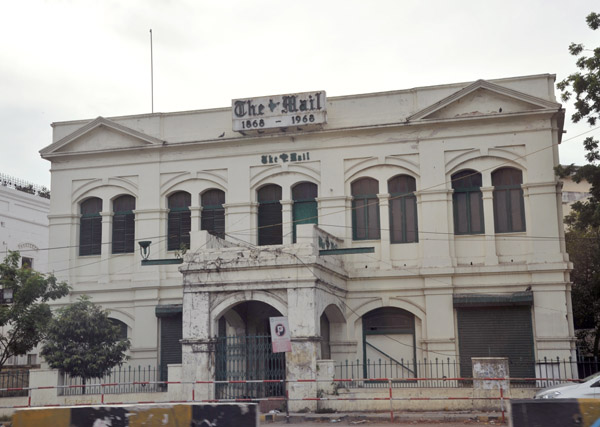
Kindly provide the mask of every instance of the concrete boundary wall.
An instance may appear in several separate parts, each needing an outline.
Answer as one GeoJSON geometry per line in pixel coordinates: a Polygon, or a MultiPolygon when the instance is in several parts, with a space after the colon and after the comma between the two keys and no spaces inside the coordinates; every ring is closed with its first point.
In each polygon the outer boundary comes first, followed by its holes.
{"type": "Polygon", "coordinates": [[[240,426],[249,427],[258,426],[258,420],[257,405],[253,404],[232,403],[222,404],[200,404],[193,404],[129,405],[111,406],[99,406],[52,408],[35,408],[18,410],[14,415],[12,423],[13,427],[85,427],[101,425],[117,427],[157,425],[200,426],[205,425],[216,426],[240,426]]]}

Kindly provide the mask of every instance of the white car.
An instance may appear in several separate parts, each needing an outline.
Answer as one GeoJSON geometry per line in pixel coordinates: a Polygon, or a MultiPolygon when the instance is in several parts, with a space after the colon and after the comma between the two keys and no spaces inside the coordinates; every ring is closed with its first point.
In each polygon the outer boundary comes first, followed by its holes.
{"type": "Polygon", "coordinates": [[[534,399],[575,398],[600,398],[600,371],[582,380],[582,383],[566,383],[546,388],[539,391],[535,394],[534,399]]]}

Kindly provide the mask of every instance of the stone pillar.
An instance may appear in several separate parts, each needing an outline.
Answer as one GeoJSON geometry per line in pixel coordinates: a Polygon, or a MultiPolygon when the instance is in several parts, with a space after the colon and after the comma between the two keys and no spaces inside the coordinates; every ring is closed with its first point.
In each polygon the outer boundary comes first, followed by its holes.
{"type": "Polygon", "coordinates": [[[334,394],[336,388],[336,384],[332,381],[335,377],[335,360],[317,360],[317,381],[318,379],[317,387],[319,392],[320,390],[323,394],[330,395],[334,394]]]}
{"type": "Polygon", "coordinates": [[[225,231],[227,234],[226,239],[239,243],[236,238],[241,240],[241,242],[247,242],[253,245],[257,243],[257,217],[258,203],[227,203],[223,205],[225,210],[225,231]]]}
{"type": "MultiPolygon", "coordinates": [[[[313,382],[292,382],[301,379],[317,379],[317,361],[321,338],[318,334],[318,322],[316,297],[315,288],[297,288],[288,290],[288,317],[291,335],[292,351],[286,354],[286,378],[292,381],[287,384],[288,391],[290,399],[298,399],[317,396],[317,384],[313,382]]],[[[313,412],[317,409],[316,401],[289,400],[289,410],[293,412],[308,410],[313,412]]]]}
{"type": "Polygon", "coordinates": [[[290,200],[281,200],[282,212],[282,244],[287,245],[292,244],[293,238],[293,217],[292,212],[293,202],[290,200]]]}
{"type": "Polygon", "coordinates": [[[39,369],[39,370],[30,370],[29,386],[34,388],[31,392],[31,405],[35,406],[54,405],[59,404],[58,397],[58,388],[44,389],[36,389],[39,387],[45,387],[62,385],[62,376],[60,375],[58,370],[45,370],[39,369]]]}
{"type": "Polygon", "coordinates": [[[493,187],[481,187],[480,189],[482,193],[483,203],[484,226],[485,240],[485,265],[498,265],[498,258],[496,250],[495,229],[494,221],[493,198],[493,187]]]}
{"type": "Polygon", "coordinates": [[[191,222],[191,229],[190,231],[192,232],[200,230],[201,226],[201,217],[202,207],[194,207],[190,206],[191,222]]]}
{"type": "Polygon", "coordinates": [[[530,262],[546,264],[552,262],[562,262],[564,258],[561,248],[559,228],[562,223],[556,208],[557,199],[556,190],[556,184],[553,182],[546,182],[524,185],[522,185],[525,209],[527,235],[532,236],[538,236],[553,237],[553,239],[530,239],[531,251],[531,255],[530,262]]]}
{"type": "Polygon", "coordinates": [[[112,251],[112,221],[113,213],[109,211],[100,212],[102,224],[101,253],[101,258],[102,262],[100,264],[101,278],[99,279],[99,283],[108,283],[110,279],[110,259],[112,251]]]}
{"type": "MultiPolygon", "coordinates": [[[[180,384],[168,384],[168,389],[167,389],[169,401],[182,401],[190,399],[191,401],[191,397],[183,395],[183,386],[180,384]]],[[[168,364],[168,378],[170,382],[176,382],[183,381],[182,372],[182,364],[168,364]]]]}
{"type": "Polygon", "coordinates": [[[330,234],[342,239],[346,238],[346,230],[342,225],[346,225],[350,226],[350,242],[351,240],[351,222],[347,224],[346,219],[347,199],[345,196],[337,197],[330,196],[332,197],[320,197],[316,199],[318,203],[318,217],[319,227],[330,234]]]}
{"type": "Polygon", "coordinates": [[[453,234],[449,225],[452,217],[451,190],[433,190],[419,191],[420,201],[420,208],[422,223],[418,225],[420,230],[425,230],[443,236],[449,236],[448,241],[433,239],[429,239],[420,241],[420,246],[423,268],[432,267],[436,268],[445,267],[451,267],[453,264],[451,255],[450,246],[454,244],[453,234]]]}
{"type": "Polygon", "coordinates": [[[389,269],[391,264],[390,247],[391,241],[390,237],[391,231],[389,211],[389,201],[390,195],[386,193],[387,194],[378,194],[379,204],[380,226],[381,256],[381,269],[389,269]]]}
{"type": "Polygon", "coordinates": [[[490,399],[496,399],[500,397],[500,391],[501,389],[504,397],[509,397],[509,380],[487,380],[484,378],[510,378],[508,358],[500,357],[479,357],[477,358],[472,358],[473,396],[477,399],[473,401],[473,408],[479,410],[497,410],[501,409],[502,402],[490,399]]]}
{"type": "Polygon", "coordinates": [[[455,333],[454,312],[452,292],[452,278],[449,276],[444,277],[440,276],[435,278],[426,278],[424,291],[426,306],[427,317],[423,320],[424,323],[423,328],[424,338],[423,343],[427,351],[423,353],[421,357],[426,357],[430,359],[440,358],[439,354],[457,354],[457,349],[455,333]]]}
{"type": "MultiPolygon", "coordinates": [[[[184,381],[214,381],[214,342],[211,338],[210,323],[210,294],[206,292],[196,292],[185,288],[183,299],[182,364],[182,377],[184,381]]],[[[196,400],[214,399],[214,384],[185,384],[182,388],[183,398],[192,400],[192,393],[196,400]]]]}

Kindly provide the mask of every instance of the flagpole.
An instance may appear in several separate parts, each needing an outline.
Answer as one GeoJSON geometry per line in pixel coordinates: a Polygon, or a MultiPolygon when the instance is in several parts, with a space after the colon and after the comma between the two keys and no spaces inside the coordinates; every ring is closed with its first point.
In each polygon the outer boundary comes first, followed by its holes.
{"type": "Polygon", "coordinates": [[[150,29],[150,41],[151,61],[151,112],[154,113],[154,108],[153,89],[153,55],[152,36],[152,29],[150,29]]]}

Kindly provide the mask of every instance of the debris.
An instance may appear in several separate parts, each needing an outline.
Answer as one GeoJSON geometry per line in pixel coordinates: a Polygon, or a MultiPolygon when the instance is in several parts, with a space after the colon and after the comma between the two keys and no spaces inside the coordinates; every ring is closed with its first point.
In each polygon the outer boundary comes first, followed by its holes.
{"type": "Polygon", "coordinates": [[[367,422],[366,420],[358,420],[360,421],[354,421],[350,423],[352,424],[363,424],[367,422]]]}
{"type": "Polygon", "coordinates": [[[278,410],[274,409],[272,410],[271,411],[270,409],[269,414],[278,414],[282,413],[278,410]]]}
{"type": "Polygon", "coordinates": [[[334,423],[341,422],[341,419],[333,419],[329,422],[334,423]]]}

